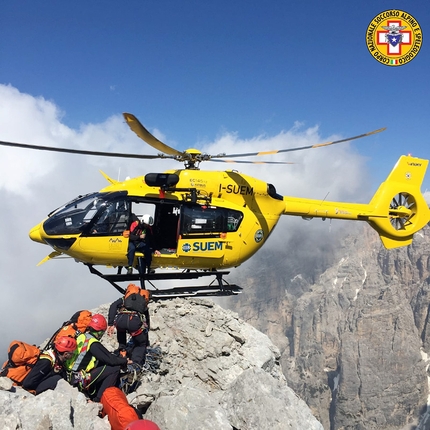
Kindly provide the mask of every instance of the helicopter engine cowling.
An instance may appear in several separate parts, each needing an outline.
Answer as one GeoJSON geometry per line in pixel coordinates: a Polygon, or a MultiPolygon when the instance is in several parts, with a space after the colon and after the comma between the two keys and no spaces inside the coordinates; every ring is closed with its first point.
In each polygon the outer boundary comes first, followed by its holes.
{"type": "Polygon", "coordinates": [[[149,173],[145,175],[145,182],[148,186],[167,187],[172,187],[176,185],[179,181],[180,177],[176,174],[156,173],[149,173]]]}

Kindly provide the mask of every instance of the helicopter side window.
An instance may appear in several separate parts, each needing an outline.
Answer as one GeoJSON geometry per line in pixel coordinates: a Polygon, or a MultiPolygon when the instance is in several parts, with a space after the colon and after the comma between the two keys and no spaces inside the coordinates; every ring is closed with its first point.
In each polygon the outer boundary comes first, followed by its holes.
{"type": "Polygon", "coordinates": [[[241,212],[229,209],[200,206],[187,207],[187,206],[183,208],[182,219],[182,234],[204,234],[228,232],[232,232],[237,230],[244,215],[241,212]]]}
{"type": "Polygon", "coordinates": [[[123,200],[115,202],[115,218],[113,221],[111,228],[111,232],[117,234],[122,234],[123,231],[127,229],[129,225],[130,213],[130,203],[126,200],[123,200]]]}
{"type": "Polygon", "coordinates": [[[113,205],[111,204],[106,204],[104,209],[101,215],[97,221],[94,225],[92,231],[92,233],[109,233],[110,227],[110,219],[112,215],[113,209],[113,205]]]}
{"type": "Polygon", "coordinates": [[[244,215],[241,212],[233,210],[227,210],[227,231],[232,232],[237,231],[238,228],[244,215]]]}
{"type": "Polygon", "coordinates": [[[99,211],[98,216],[96,221],[91,229],[91,234],[122,234],[123,231],[126,230],[129,222],[129,203],[125,200],[121,200],[104,203],[99,211]]]}

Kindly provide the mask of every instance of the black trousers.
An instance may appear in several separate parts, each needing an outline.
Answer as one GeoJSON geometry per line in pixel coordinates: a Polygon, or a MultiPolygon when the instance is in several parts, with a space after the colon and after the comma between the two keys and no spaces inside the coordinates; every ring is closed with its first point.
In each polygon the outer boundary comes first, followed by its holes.
{"type": "Polygon", "coordinates": [[[144,260],[143,258],[144,267],[140,268],[139,266],[139,272],[142,268],[143,273],[147,270],[150,268],[152,260],[152,249],[147,243],[143,242],[135,242],[129,241],[127,255],[128,262],[128,266],[133,266],[135,254],[137,250],[138,251],[144,253],[144,260]]]}
{"type": "Polygon", "coordinates": [[[105,365],[103,366],[99,366],[93,369],[89,372],[91,375],[91,382],[86,386],[85,390],[93,401],[99,402],[103,394],[104,390],[110,387],[118,386],[120,371],[120,366],[111,366],[105,365]]]}
{"type": "Polygon", "coordinates": [[[120,349],[126,349],[127,337],[127,333],[130,333],[133,339],[134,347],[131,353],[131,360],[135,363],[142,365],[145,363],[146,353],[148,342],[148,331],[143,325],[141,317],[138,313],[121,313],[116,316],[115,324],[117,332],[117,338],[120,349]]]}
{"type": "Polygon", "coordinates": [[[40,383],[36,388],[35,390],[35,394],[37,395],[49,389],[54,390],[59,380],[64,378],[59,374],[55,375],[50,376],[42,381],[40,383]]]}

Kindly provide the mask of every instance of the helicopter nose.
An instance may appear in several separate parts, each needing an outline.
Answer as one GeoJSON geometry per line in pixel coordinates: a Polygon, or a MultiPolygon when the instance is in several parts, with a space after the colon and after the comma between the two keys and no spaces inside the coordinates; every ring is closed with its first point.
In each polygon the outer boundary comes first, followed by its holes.
{"type": "Polygon", "coordinates": [[[34,227],[30,230],[29,235],[30,239],[36,242],[44,244],[45,243],[41,236],[40,232],[40,228],[41,226],[39,223],[38,225],[34,227]]]}

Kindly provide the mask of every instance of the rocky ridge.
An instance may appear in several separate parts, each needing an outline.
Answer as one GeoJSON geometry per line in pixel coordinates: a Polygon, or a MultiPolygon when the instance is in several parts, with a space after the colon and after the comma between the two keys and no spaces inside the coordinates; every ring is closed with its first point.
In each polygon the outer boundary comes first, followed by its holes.
{"type": "MultiPolygon", "coordinates": [[[[289,385],[304,399],[326,430],[345,429],[430,429],[424,414],[427,408],[428,384],[427,369],[430,350],[430,227],[426,228],[415,235],[413,244],[407,247],[393,250],[384,249],[377,235],[364,225],[358,233],[330,241],[333,245],[320,249],[326,264],[321,267],[321,261],[308,271],[303,270],[296,255],[304,256],[306,250],[297,247],[286,255],[277,251],[277,259],[273,259],[273,251],[262,251],[261,257],[264,262],[264,274],[249,270],[241,273],[242,282],[248,280],[246,291],[235,301],[227,303],[238,311],[240,316],[268,335],[281,348],[281,363],[289,385]],[[279,264],[283,257],[289,264],[279,264]],[[262,293],[268,299],[262,300],[262,293]]],[[[286,250],[293,248],[286,244],[286,250]]]]}
{"type": "MultiPolygon", "coordinates": [[[[307,406],[288,386],[279,363],[280,353],[267,336],[241,320],[231,311],[227,311],[210,301],[198,299],[174,299],[150,304],[151,320],[150,342],[162,348],[163,356],[157,373],[146,372],[139,388],[128,396],[130,403],[145,413],[145,417],[154,421],[164,430],[216,430],[287,429],[321,430],[322,426],[313,416],[307,406]]],[[[55,391],[48,391],[36,397],[19,388],[12,387],[8,378],[0,378],[0,429],[46,430],[87,429],[101,430],[111,428],[106,418],[98,418],[98,404],[87,404],[85,396],[61,380],[55,391]]],[[[115,340],[106,336],[102,341],[112,351],[116,346],[115,340]]],[[[107,315],[108,304],[96,310],[107,315]]]]}

